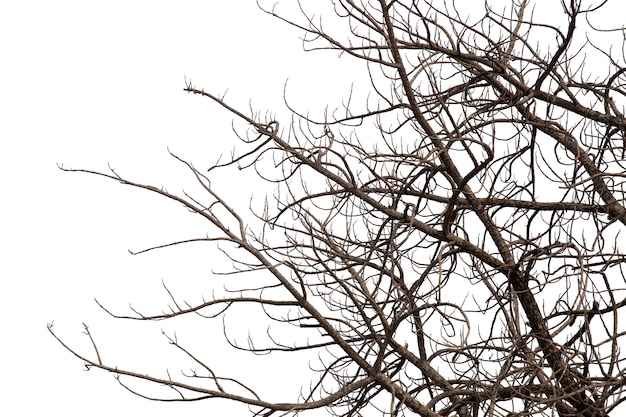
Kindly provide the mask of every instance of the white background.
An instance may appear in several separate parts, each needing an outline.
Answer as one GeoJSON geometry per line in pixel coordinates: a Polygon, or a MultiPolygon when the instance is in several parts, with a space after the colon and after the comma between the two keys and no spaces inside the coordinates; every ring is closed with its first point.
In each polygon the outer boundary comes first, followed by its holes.
{"type": "MultiPolygon", "coordinates": [[[[203,166],[215,161],[219,154],[229,152],[236,139],[230,129],[231,116],[209,100],[183,93],[185,76],[198,87],[217,94],[228,91],[227,100],[245,111],[250,103],[259,111],[283,109],[283,86],[289,77],[288,98],[302,109],[322,113],[327,103],[332,110],[349,91],[351,82],[363,75],[362,66],[350,70],[351,61],[331,53],[303,54],[298,31],[259,11],[254,1],[111,1],[103,2],[26,0],[0,3],[0,166],[1,180],[0,325],[0,415],[128,416],[213,415],[236,409],[218,401],[184,404],[154,403],[135,397],[116,384],[113,376],[93,370],[88,372],[47,333],[46,324],[54,321],[57,333],[84,353],[91,353],[80,323],[86,322],[105,349],[104,358],[131,367],[161,372],[176,355],[160,335],[160,329],[176,328],[163,323],[136,325],[111,319],[95,305],[94,296],[118,313],[127,313],[128,304],[155,312],[168,302],[161,281],[191,300],[210,289],[210,270],[228,267],[203,247],[189,246],[131,257],[126,249],[138,250],[178,239],[202,236],[208,230],[180,207],[144,192],[90,176],[59,171],[57,165],[106,171],[108,164],[128,177],[177,191],[190,179],[168,153],[166,148],[203,166]]],[[[285,384],[284,373],[297,375],[306,370],[306,362],[277,365],[264,358],[250,360],[226,353],[220,328],[202,324],[191,329],[199,340],[216,337],[210,355],[222,371],[246,376],[276,395],[299,388],[285,384]]],[[[231,176],[223,181],[232,199],[246,205],[255,185],[231,176]]]]}

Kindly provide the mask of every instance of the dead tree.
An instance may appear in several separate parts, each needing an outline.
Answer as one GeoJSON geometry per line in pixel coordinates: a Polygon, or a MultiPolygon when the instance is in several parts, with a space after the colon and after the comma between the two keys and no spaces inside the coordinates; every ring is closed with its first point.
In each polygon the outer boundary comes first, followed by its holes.
{"type": "Polygon", "coordinates": [[[303,382],[302,397],[273,402],[256,395],[244,381],[233,382],[211,370],[211,359],[185,349],[175,338],[168,339],[206,371],[180,377],[142,374],[99,360],[103,347],[93,340],[93,355],[63,345],[90,367],[110,371],[126,381],[139,379],[174,388],[179,402],[218,397],[249,405],[254,415],[286,415],[324,407],[335,415],[504,416],[608,416],[623,400],[625,355],[621,346],[626,328],[617,320],[626,305],[625,259],[620,243],[626,221],[626,151],[623,29],[606,28],[602,17],[615,12],[607,2],[597,4],[581,0],[562,0],[558,10],[545,14],[528,0],[474,2],[385,0],[356,2],[337,0],[332,2],[339,24],[323,27],[314,10],[324,2],[304,3],[301,16],[283,16],[273,10],[266,11],[303,32],[306,50],[333,49],[363,62],[372,76],[372,95],[362,103],[355,100],[322,118],[304,117],[294,108],[292,120],[276,120],[233,108],[225,100],[187,82],[184,90],[222,106],[247,127],[235,156],[206,170],[178,157],[205,191],[204,195],[176,194],[111,173],[80,170],[154,192],[180,203],[211,224],[215,234],[198,240],[230,242],[228,254],[235,264],[232,277],[240,287],[196,305],[176,304],[169,313],[116,316],[139,320],[158,320],[210,311],[215,320],[241,303],[261,305],[269,323],[293,325],[290,344],[276,340],[270,347],[250,343],[249,351],[285,355],[305,350],[318,362],[319,379],[303,382]],[[255,213],[257,222],[250,223],[213,188],[220,171],[234,166],[277,185],[277,191],[255,213]],[[261,288],[250,276],[263,277],[261,288]]]}

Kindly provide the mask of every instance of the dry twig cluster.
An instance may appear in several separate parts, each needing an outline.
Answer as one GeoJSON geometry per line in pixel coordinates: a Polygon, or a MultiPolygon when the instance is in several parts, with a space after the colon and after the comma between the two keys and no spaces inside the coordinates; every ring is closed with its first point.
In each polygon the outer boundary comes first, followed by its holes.
{"type": "Polygon", "coordinates": [[[622,42],[623,30],[599,31],[593,25],[609,5],[596,5],[580,0],[563,1],[557,15],[541,15],[529,1],[489,2],[473,8],[450,1],[333,1],[336,14],[345,25],[336,35],[303,7],[301,19],[277,18],[304,31],[306,49],[335,49],[367,63],[376,99],[343,107],[321,121],[295,115],[292,121],[264,119],[232,108],[222,99],[188,83],[185,91],[213,100],[250,126],[239,156],[206,172],[181,159],[207,193],[201,197],[181,196],[110,173],[89,172],[173,198],[214,225],[215,234],[205,240],[229,241],[237,248],[228,253],[241,272],[241,291],[157,316],[131,316],[145,321],[198,313],[217,305],[225,312],[242,302],[264,305],[268,320],[294,325],[293,343],[248,349],[287,355],[303,349],[319,360],[320,375],[300,397],[276,404],[259,397],[241,380],[233,391],[202,357],[186,351],[205,372],[182,380],[138,374],[100,361],[98,350],[91,357],[66,347],[92,367],[169,386],[184,400],[220,397],[247,404],[256,415],[294,413],[324,407],[337,415],[356,416],[376,407],[376,415],[463,416],[607,416],[623,399],[625,357],[620,346],[625,329],[617,319],[626,303],[622,248],[618,237],[626,224],[625,175],[624,54],[612,53],[594,43],[594,35],[617,34],[622,42]],[[235,208],[212,188],[211,177],[231,165],[265,177],[279,186],[276,198],[257,214],[264,227],[253,230],[235,208]],[[261,289],[246,279],[245,270],[272,279],[261,289]],[[594,72],[584,64],[593,56],[594,72]],[[268,158],[279,169],[267,168],[268,158]]]}

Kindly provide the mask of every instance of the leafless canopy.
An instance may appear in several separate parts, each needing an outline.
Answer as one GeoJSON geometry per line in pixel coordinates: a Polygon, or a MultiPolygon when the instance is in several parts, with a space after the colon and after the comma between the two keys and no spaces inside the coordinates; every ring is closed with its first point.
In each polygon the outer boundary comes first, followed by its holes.
{"type": "Polygon", "coordinates": [[[246,404],[255,415],[296,414],[319,407],[337,415],[502,416],[607,416],[622,403],[626,361],[620,345],[626,329],[617,319],[626,303],[625,257],[618,241],[626,223],[626,164],[624,30],[605,27],[604,17],[620,12],[618,5],[579,0],[555,2],[505,1],[333,1],[335,24],[322,25],[319,10],[331,2],[303,1],[300,16],[281,16],[279,7],[265,11],[302,31],[306,50],[332,49],[362,62],[371,75],[372,94],[365,100],[345,100],[347,104],[317,121],[293,109],[292,120],[276,120],[234,108],[219,97],[188,83],[184,91],[215,101],[248,126],[234,157],[205,171],[182,159],[205,192],[204,196],[179,195],[121,177],[115,172],[96,174],[176,200],[211,223],[215,233],[204,240],[232,242],[228,254],[235,266],[232,277],[240,289],[185,308],[175,306],[166,314],[125,317],[142,320],[156,320],[209,311],[215,319],[241,303],[262,305],[269,323],[293,325],[290,343],[277,340],[270,346],[248,345],[249,351],[286,355],[307,349],[319,379],[303,382],[302,396],[274,402],[259,396],[241,380],[236,385],[211,370],[210,358],[188,351],[172,337],[169,341],[190,356],[205,373],[162,377],[141,374],[100,361],[102,347],[93,340],[94,354],[83,354],[63,344],[89,366],[112,372],[126,380],[136,378],[172,387],[176,400],[185,401],[219,397],[246,404]],[[214,190],[217,174],[233,166],[278,185],[264,207],[256,207],[256,221],[251,222],[214,190]],[[251,270],[267,284],[260,287],[249,279],[251,270]]]}

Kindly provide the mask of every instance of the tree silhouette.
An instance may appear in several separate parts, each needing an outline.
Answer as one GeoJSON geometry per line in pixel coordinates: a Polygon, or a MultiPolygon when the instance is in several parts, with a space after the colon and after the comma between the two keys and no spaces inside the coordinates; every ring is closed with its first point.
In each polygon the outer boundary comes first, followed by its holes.
{"type": "Polygon", "coordinates": [[[578,0],[562,1],[558,11],[547,14],[526,0],[500,2],[368,1],[333,1],[336,24],[326,27],[313,11],[318,5],[301,6],[301,16],[283,16],[271,9],[265,11],[302,31],[306,50],[333,49],[363,62],[371,76],[371,95],[364,101],[352,100],[318,120],[292,108],[292,120],[280,120],[231,107],[225,100],[188,82],[184,90],[222,105],[247,129],[232,157],[205,170],[177,156],[203,188],[204,195],[177,194],[110,173],[76,169],[157,193],[180,203],[213,225],[214,234],[197,240],[227,244],[224,250],[233,263],[232,281],[240,285],[195,305],[175,302],[165,314],[112,315],[137,320],[160,320],[198,313],[217,320],[240,305],[260,304],[270,325],[290,325],[293,330],[266,347],[252,341],[239,349],[281,356],[307,350],[319,377],[303,382],[302,396],[274,402],[256,395],[253,387],[212,371],[211,359],[186,349],[174,336],[167,339],[205,371],[176,377],[147,375],[102,362],[96,341],[93,354],[82,354],[51,333],[88,366],[112,372],[126,381],[137,379],[171,387],[177,395],[162,400],[191,401],[218,397],[249,405],[253,415],[294,414],[322,407],[336,415],[503,416],[608,416],[623,400],[625,358],[621,346],[626,328],[617,320],[626,302],[625,257],[619,243],[626,221],[626,151],[623,29],[599,28],[611,6],[578,0]],[[220,172],[236,167],[277,187],[251,220],[214,190],[220,172]]]}

